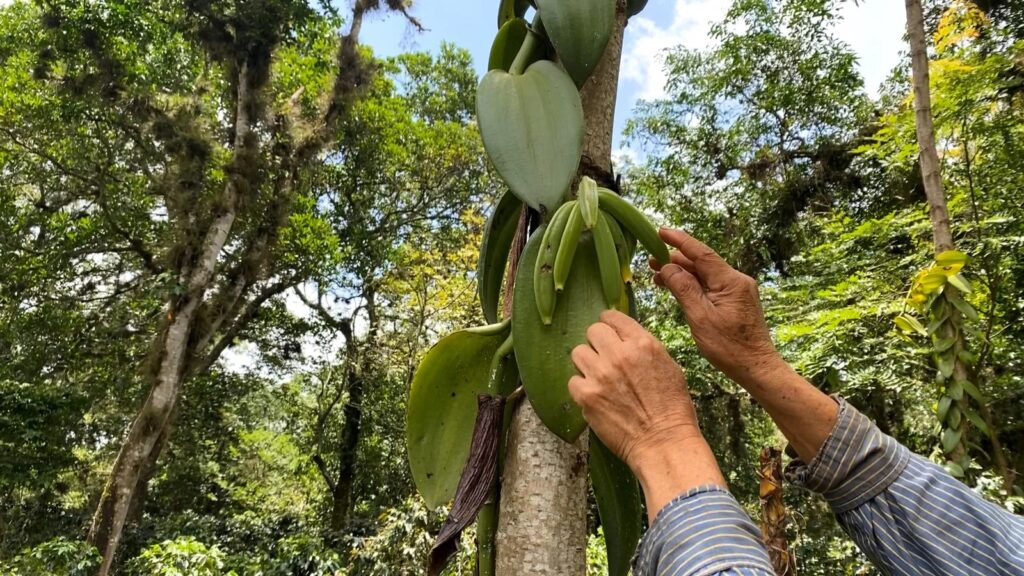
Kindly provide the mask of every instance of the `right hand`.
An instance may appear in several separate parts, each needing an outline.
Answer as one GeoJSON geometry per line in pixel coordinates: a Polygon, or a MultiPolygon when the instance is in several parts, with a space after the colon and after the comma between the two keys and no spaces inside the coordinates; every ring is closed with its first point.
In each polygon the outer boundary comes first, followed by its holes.
{"type": "Polygon", "coordinates": [[[757,283],[750,277],[732,268],[716,253],[704,244],[682,231],[662,228],[659,236],[676,250],[671,253],[671,263],[661,266],[652,259],[651,266],[655,271],[654,282],[670,291],[682,307],[693,337],[702,355],[734,381],[745,386],[784,362],[772,343],[760,302],[757,283]]]}

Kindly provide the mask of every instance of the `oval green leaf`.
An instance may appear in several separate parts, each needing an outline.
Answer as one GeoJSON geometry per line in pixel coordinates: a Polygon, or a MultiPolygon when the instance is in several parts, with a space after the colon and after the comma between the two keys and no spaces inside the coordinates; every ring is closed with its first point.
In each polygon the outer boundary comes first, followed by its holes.
{"type": "Polygon", "coordinates": [[[590,434],[590,476],[606,541],[609,576],[626,576],[630,568],[630,561],[637,547],[642,529],[642,513],[639,484],[628,466],[616,457],[599,439],[594,433],[590,434]]]}
{"type": "Polygon", "coordinates": [[[477,113],[480,132],[487,155],[502,178],[516,195],[534,209],[543,212],[553,209],[560,204],[576,173],[582,151],[584,132],[583,111],[579,95],[571,79],[557,66],[550,61],[543,60],[530,65],[522,75],[514,75],[502,70],[492,70],[484,76],[477,93],[477,113]]]}
{"type": "Polygon", "coordinates": [[[539,252],[544,226],[533,234],[528,243],[519,266],[514,292],[513,311],[513,333],[515,337],[515,352],[522,383],[533,408],[544,424],[554,433],[566,441],[573,442],[587,426],[578,407],[572,400],[567,389],[568,380],[577,373],[571,359],[571,349],[586,341],[585,333],[588,327],[597,320],[605,307],[600,274],[591,235],[587,232],[583,234],[564,289],[559,295],[552,323],[546,327],[542,322],[536,306],[532,277],[539,252]]]}
{"type": "MultiPolygon", "coordinates": [[[[490,50],[488,64],[488,70],[509,70],[517,55],[528,33],[528,24],[521,18],[515,18],[506,22],[501,28],[495,37],[490,50]]],[[[545,46],[544,42],[537,42],[527,60],[527,64],[535,62],[543,58],[545,54],[545,46]]]]}
{"type": "Polygon", "coordinates": [[[477,289],[485,319],[490,323],[497,322],[501,294],[505,279],[505,271],[510,249],[515,235],[523,203],[513,194],[506,192],[502,196],[486,224],[477,267],[477,289]]]}
{"type": "Polygon", "coordinates": [[[459,479],[468,457],[477,410],[477,394],[487,393],[492,357],[508,336],[507,332],[480,334],[463,330],[448,335],[429,350],[418,367],[411,386],[407,414],[406,438],[409,461],[414,482],[429,507],[437,507],[449,501],[454,495],[459,479]]]}
{"type": "Polygon", "coordinates": [[[582,86],[597,66],[604,52],[615,26],[617,0],[537,0],[538,10],[543,22],[543,26],[563,65],[577,86],[582,86]]]}
{"type": "Polygon", "coordinates": [[[530,0],[501,0],[499,8],[497,25],[499,29],[512,18],[523,18],[530,5],[530,0]]]}

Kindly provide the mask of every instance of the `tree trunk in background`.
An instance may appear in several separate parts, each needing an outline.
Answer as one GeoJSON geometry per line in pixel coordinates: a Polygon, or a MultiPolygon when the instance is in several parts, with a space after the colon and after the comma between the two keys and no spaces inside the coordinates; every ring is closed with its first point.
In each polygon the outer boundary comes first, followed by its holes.
{"type": "MultiPolygon", "coordinates": [[[[586,575],[588,443],[586,433],[574,444],[566,443],[547,430],[525,400],[515,409],[509,433],[507,454],[502,482],[499,522],[496,540],[497,552],[496,576],[582,576],[586,575]]],[[[587,124],[581,172],[593,168],[610,173],[613,122],[624,27],[626,22],[624,1],[617,4],[617,23],[600,64],[580,92],[587,124]]]]}
{"type": "Polygon", "coordinates": [[[333,536],[339,537],[346,531],[352,504],[352,494],[356,469],[357,451],[361,434],[362,406],[365,385],[364,374],[354,367],[346,377],[347,381],[348,398],[342,410],[343,425],[338,452],[339,463],[336,481],[332,490],[332,508],[329,527],[333,536]]]}
{"type": "MultiPolygon", "coordinates": [[[[213,220],[204,235],[199,252],[194,261],[183,265],[179,272],[180,282],[187,290],[183,296],[172,298],[165,307],[167,323],[154,339],[155,366],[149,393],[132,424],[119,452],[95,513],[87,540],[97,547],[103,559],[98,571],[99,576],[106,576],[109,572],[134,501],[146,476],[147,468],[152,466],[162,445],[161,441],[179,397],[191,350],[189,345],[200,306],[214,279],[219,256],[229,236],[235,217],[241,182],[229,177],[224,188],[222,210],[213,220]]],[[[234,154],[246,153],[253,144],[250,134],[252,121],[250,110],[256,97],[251,88],[252,77],[244,64],[238,76],[234,154]]]]}
{"type": "Polygon", "coordinates": [[[954,249],[954,244],[952,236],[934,134],[932,115],[930,107],[930,88],[929,63],[921,0],[906,0],[907,24],[907,35],[910,43],[912,63],[912,81],[914,97],[916,133],[920,151],[919,160],[925,192],[928,200],[934,242],[936,253],[954,249]]]}

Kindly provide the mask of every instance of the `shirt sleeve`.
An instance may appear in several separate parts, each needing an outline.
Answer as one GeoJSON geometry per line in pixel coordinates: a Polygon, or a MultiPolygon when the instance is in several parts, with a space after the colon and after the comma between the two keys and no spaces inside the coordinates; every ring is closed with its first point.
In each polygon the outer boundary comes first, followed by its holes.
{"type": "Polygon", "coordinates": [[[633,560],[633,572],[635,576],[773,576],[774,572],[760,538],[760,533],[740,505],[724,488],[716,486],[703,486],[684,493],[662,508],[644,537],[633,560]]]}
{"type": "Polygon", "coordinates": [[[835,512],[839,523],[861,549],[884,573],[894,576],[972,575],[997,576],[1024,576],[1024,519],[985,500],[934,463],[912,453],[890,436],[884,434],[868,419],[840,398],[840,410],[837,424],[814,459],[808,464],[796,459],[787,467],[786,476],[791,482],[822,494],[835,512]]]}

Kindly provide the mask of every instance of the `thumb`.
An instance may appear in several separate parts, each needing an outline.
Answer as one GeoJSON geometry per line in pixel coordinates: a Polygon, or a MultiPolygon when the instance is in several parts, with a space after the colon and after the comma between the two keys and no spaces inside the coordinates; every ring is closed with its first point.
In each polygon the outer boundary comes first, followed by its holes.
{"type": "Polygon", "coordinates": [[[676,264],[666,264],[659,272],[663,286],[669,290],[680,304],[687,316],[692,316],[698,313],[702,308],[702,300],[704,296],[703,288],[697,278],[692,274],[676,264]]]}

